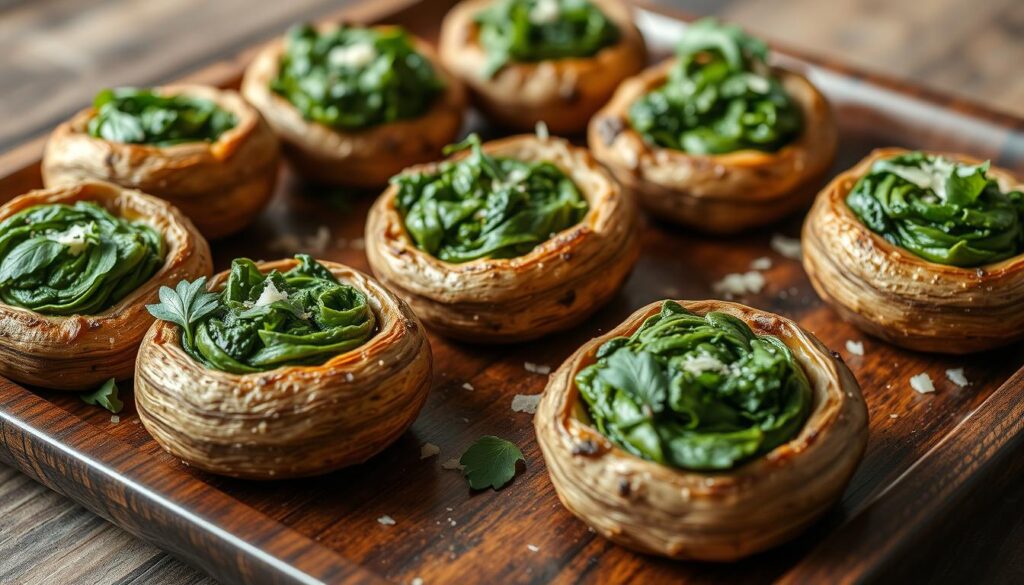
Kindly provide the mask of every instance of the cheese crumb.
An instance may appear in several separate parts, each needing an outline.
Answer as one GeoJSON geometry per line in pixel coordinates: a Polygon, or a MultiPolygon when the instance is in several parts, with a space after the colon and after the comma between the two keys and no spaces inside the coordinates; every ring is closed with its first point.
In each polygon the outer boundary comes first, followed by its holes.
{"type": "Polygon", "coordinates": [[[410,585],[423,585],[424,582],[422,578],[418,577],[414,577],[411,581],[410,585]]]}
{"type": "Polygon", "coordinates": [[[850,340],[846,340],[846,349],[850,354],[860,356],[864,356],[864,349],[863,342],[856,341],[850,340]]]}
{"type": "Polygon", "coordinates": [[[802,251],[801,240],[794,238],[790,238],[781,234],[774,234],[771,239],[770,244],[772,250],[784,257],[796,260],[800,260],[802,256],[802,251]]]}
{"type": "Polygon", "coordinates": [[[893,413],[888,416],[892,419],[896,419],[900,415],[893,413]]]}
{"type": "Polygon", "coordinates": [[[511,407],[514,412],[521,412],[531,414],[535,413],[542,395],[542,394],[529,395],[517,394],[513,398],[511,407]]]}
{"type": "Polygon", "coordinates": [[[537,552],[539,551],[539,547],[535,545],[532,544],[528,544],[527,547],[531,552],[537,552]]]}
{"type": "Polygon", "coordinates": [[[534,24],[544,24],[557,21],[560,15],[560,9],[557,0],[539,0],[530,11],[528,17],[529,21],[534,24]]]}
{"type": "Polygon", "coordinates": [[[451,458],[442,463],[442,468],[446,470],[457,470],[461,471],[463,469],[463,465],[460,464],[459,460],[455,458],[451,458]]]}
{"type": "Polygon", "coordinates": [[[935,391],[934,385],[930,377],[927,373],[921,373],[910,378],[911,387],[917,392],[922,394],[931,393],[935,391]]]}
{"type": "Polygon", "coordinates": [[[473,391],[474,387],[468,382],[462,384],[462,388],[468,391],[473,391]]]}
{"type": "Polygon", "coordinates": [[[420,459],[426,459],[437,455],[441,452],[440,448],[436,445],[431,443],[424,443],[421,447],[420,459]]]}
{"type": "Polygon", "coordinates": [[[384,515],[377,519],[378,523],[385,526],[393,526],[397,523],[393,518],[388,515],[384,515]]]}
{"type": "Polygon", "coordinates": [[[726,299],[731,299],[735,296],[760,293],[766,282],[764,277],[760,272],[754,271],[749,271],[745,273],[734,273],[726,275],[723,279],[713,284],[712,288],[715,293],[724,295],[726,299]]]}
{"type": "Polygon", "coordinates": [[[769,257],[763,256],[765,257],[760,257],[752,261],[749,266],[751,270],[761,270],[761,271],[770,269],[772,266],[772,261],[769,257]]]}
{"type": "Polygon", "coordinates": [[[86,235],[92,233],[93,229],[93,224],[91,223],[86,225],[78,224],[73,225],[66,230],[61,232],[49,233],[46,238],[62,245],[66,247],[69,253],[73,256],[80,255],[87,245],[86,235]]]}
{"type": "Polygon", "coordinates": [[[375,48],[370,43],[358,43],[356,44],[335,47],[328,54],[328,60],[331,65],[337,67],[348,67],[355,68],[364,67],[374,60],[377,55],[375,48]]]}
{"type": "Polygon", "coordinates": [[[535,128],[535,133],[539,140],[544,141],[548,140],[549,136],[550,136],[548,127],[545,122],[541,120],[536,123],[535,128]]]}
{"type": "Polygon", "coordinates": [[[532,363],[533,362],[525,362],[524,365],[525,370],[531,373],[542,375],[546,375],[550,374],[551,370],[550,366],[532,363]]]}
{"type": "Polygon", "coordinates": [[[969,383],[964,373],[964,368],[957,368],[955,369],[947,369],[945,373],[948,379],[959,387],[966,387],[969,383]]]}
{"type": "Polygon", "coordinates": [[[278,301],[287,300],[288,298],[287,293],[279,291],[274,283],[272,279],[267,279],[265,286],[259,297],[254,304],[254,307],[261,307],[266,306],[278,301]]]}
{"type": "Polygon", "coordinates": [[[688,354],[681,365],[684,370],[696,376],[708,371],[716,371],[723,374],[728,372],[727,366],[717,358],[706,354],[698,355],[688,354]]]}
{"type": "Polygon", "coordinates": [[[119,424],[121,418],[117,415],[112,415],[110,419],[111,423],[115,424],[119,424]]]}

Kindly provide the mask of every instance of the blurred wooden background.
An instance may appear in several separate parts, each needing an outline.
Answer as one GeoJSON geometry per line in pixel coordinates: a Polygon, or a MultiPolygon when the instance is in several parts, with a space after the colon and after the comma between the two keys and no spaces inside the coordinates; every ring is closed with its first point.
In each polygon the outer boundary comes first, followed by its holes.
{"type": "MultiPolygon", "coordinates": [[[[342,7],[348,0],[0,0],[0,152],[41,134],[89,102],[94,92],[107,86],[155,84],[171,80],[277,34],[293,22],[321,17],[342,7]]],[[[658,0],[663,4],[698,15],[715,14],[785,45],[973,99],[1024,117],[1024,0],[658,0]]],[[[212,583],[208,578],[14,471],[0,465],[0,584],[118,583],[181,584],[212,583]]],[[[912,582],[1024,583],[1024,520],[1021,516],[1024,478],[1016,479],[985,515],[950,519],[935,545],[908,562],[906,579],[912,582]]]]}

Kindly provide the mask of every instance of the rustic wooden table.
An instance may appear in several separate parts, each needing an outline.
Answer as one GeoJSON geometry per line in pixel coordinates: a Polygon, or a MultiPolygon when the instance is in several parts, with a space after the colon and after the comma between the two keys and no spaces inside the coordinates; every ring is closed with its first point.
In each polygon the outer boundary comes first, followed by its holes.
{"type": "MultiPolygon", "coordinates": [[[[156,0],[0,0],[0,118],[0,152],[42,133],[86,103],[97,90],[112,85],[146,85],[169,80],[277,34],[291,22],[312,19],[338,9],[346,0],[292,0],[285,2],[242,0],[177,0],[173,3],[156,0]]],[[[1018,115],[1024,115],[1024,4],[1018,0],[936,0],[897,3],[871,0],[661,0],[665,3],[696,14],[717,14],[785,45],[966,96],[1018,115]]],[[[0,583],[211,583],[209,578],[10,469],[0,466],[0,583]]],[[[1019,513],[1024,491],[1024,478],[1008,477],[1006,490],[980,512],[950,517],[934,542],[906,563],[903,579],[926,582],[1024,582],[1024,522],[1019,513]]]]}

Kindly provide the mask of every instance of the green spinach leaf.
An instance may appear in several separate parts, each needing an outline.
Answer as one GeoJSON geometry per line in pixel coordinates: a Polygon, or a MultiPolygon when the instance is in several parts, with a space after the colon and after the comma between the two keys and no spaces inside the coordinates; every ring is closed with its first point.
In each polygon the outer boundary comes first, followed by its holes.
{"type": "Polygon", "coordinates": [[[401,28],[377,29],[342,26],[334,30],[319,32],[309,24],[292,27],[288,34],[286,49],[281,58],[278,73],[270,84],[271,89],[291,102],[306,119],[335,128],[355,130],[417,117],[428,111],[445,86],[428,58],[416,51],[408,35],[401,28]]]}
{"type": "Polygon", "coordinates": [[[966,165],[922,152],[912,152],[877,161],[866,175],[860,178],[846,198],[847,205],[865,225],[891,243],[932,262],[961,267],[974,267],[999,261],[1024,253],[1024,194],[1020,191],[1003,192],[996,181],[987,177],[989,165],[966,165]]]}
{"type": "Polygon", "coordinates": [[[147,224],[118,218],[97,203],[80,201],[72,205],[48,204],[27,208],[0,222],[0,297],[5,303],[49,315],[95,315],[115,304],[155,274],[164,263],[165,250],[163,237],[147,224]]]}
{"type": "Polygon", "coordinates": [[[89,120],[87,131],[92,136],[113,142],[167,146],[189,142],[214,141],[237,124],[236,116],[218,107],[213,101],[181,95],[164,96],[147,89],[120,88],[101,91],[94,100],[95,116],[89,120]]]}
{"type": "Polygon", "coordinates": [[[619,28],[596,6],[587,0],[500,0],[474,16],[479,28],[479,42],[487,54],[484,76],[491,77],[509,62],[534,62],[559,59],[588,57],[617,42],[620,36],[619,28]]]}
{"type": "Polygon", "coordinates": [[[727,314],[711,312],[703,317],[690,313],[676,303],[666,300],[659,314],[649,318],[632,336],[612,339],[599,348],[597,362],[581,370],[575,380],[593,423],[601,433],[627,451],[645,459],[686,469],[703,470],[729,469],[757,455],[765,453],[795,436],[809,415],[812,397],[808,379],[788,348],[776,337],[755,335],[744,322],[727,314]]]}
{"type": "Polygon", "coordinates": [[[557,233],[580,222],[588,211],[588,205],[571,179],[551,162],[526,162],[513,159],[492,157],[484,152],[478,136],[472,133],[464,142],[446,148],[447,154],[469,149],[469,155],[457,160],[443,162],[436,172],[405,173],[391,179],[398,186],[397,205],[410,237],[418,248],[446,262],[460,263],[482,258],[508,258],[522,256],[557,233]]]}
{"type": "Polygon", "coordinates": [[[659,146],[699,155],[727,153],[747,149],[774,151],[791,142],[800,132],[803,124],[801,111],[767,65],[768,49],[764,43],[745,34],[738,27],[721,25],[712,19],[705,19],[689,25],[677,49],[677,63],[671,70],[665,84],[635,101],[629,109],[630,124],[648,141],[659,146]]]}

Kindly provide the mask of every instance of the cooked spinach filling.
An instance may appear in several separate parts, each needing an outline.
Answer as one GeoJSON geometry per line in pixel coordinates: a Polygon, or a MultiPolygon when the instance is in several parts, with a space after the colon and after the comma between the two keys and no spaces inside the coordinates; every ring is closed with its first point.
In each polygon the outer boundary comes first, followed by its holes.
{"type": "Polygon", "coordinates": [[[658,146],[700,155],[726,153],[748,149],[775,151],[793,140],[802,129],[802,115],[800,110],[767,65],[768,49],[763,42],[747,35],[736,26],[722,25],[711,19],[704,19],[689,26],[677,49],[677,61],[669,73],[665,84],[636,100],[629,109],[630,124],[648,141],[658,146]]]}
{"type": "Polygon", "coordinates": [[[482,258],[510,258],[524,255],[556,233],[580,222],[589,208],[575,183],[552,162],[530,162],[488,155],[483,150],[478,135],[472,134],[464,141],[446,148],[446,155],[469,149],[468,155],[457,160],[442,162],[436,172],[404,173],[391,179],[398,188],[396,204],[408,233],[418,248],[443,261],[460,263],[482,258]]]}
{"type": "Polygon", "coordinates": [[[190,142],[215,141],[225,132],[235,127],[237,120],[233,114],[220,108],[213,101],[181,95],[163,96],[146,89],[120,88],[101,91],[94,100],[95,115],[89,121],[87,129],[91,136],[113,142],[152,145],[161,147],[190,142]]]}
{"type": "Polygon", "coordinates": [[[0,297],[5,303],[48,315],[91,315],[99,313],[115,304],[153,276],[163,266],[165,251],[162,235],[146,224],[115,216],[97,203],[80,201],[73,204],[45,204],[24,209],[0,223],[0,297]]]}
{"type": "Polygon", "coordinates": [[[205,292],[205,278],[190,283],[183,280],[175,290],[165,287],[160,291],[161,304],[146,307],[156,318],[178,324],[182,330],[182,346],[193,358],[211,368],[235,374],[258,372],[285,366],[321,364],[334,356],[362,346],[373,336],[377,321],[364,293],[349,285],[341,283],[329,270],[309,256],[299,254],[299,265],[283,274],[274,270],[264,275],[250,259],[237,259],[233,261],[229,277],[223,291],[216,293],[205,292]]]}
{"type": "Polygon", "coordinates": [[[598,349],[596,362],[580,371],[575,380],[592,420],[602,434],[627,451],[642,458],[680,468],[695,470],[720,470],[732,468],[793,438],[800,431],[810,412],[812,397],[809,382],[790,350],[777,337],[755,335],[746,323],[725,313],[713,312],[698,317],[675,302],[665,301],[659,314],[649,317],[633,335],[609,340],[598,349]]]}
{"type": "Polygon", "coordinates": [[[372,29],[344,26],[320,33],[310,25],[299,25],[290,30],[277,74],[270,84],[271,89],[289,101],[306,119],[338,129],[354,130],[417,117],[428,111],[445,86],[429,60],[415,49],[408,35],[400,28],[372,29]]]}
{"type": "Polygon", "coordinates": [[[967,165],[922,152],[913,152],[875,162],[868,173],[860,178],[846,198],[847,205],[867,227],[892,243],[932,262],[961,267],[973,267],[1009,258],[1024,252],[1024,193],[1017,191],[1003,192],[995,180],[987,176],[989,164],[967,165]]]}
{"type": "Polygon", "coordinates": [[[484,74],[489,78],[509,62],[533,62],[556,59],[589,57],[618,41],[620,33],[614,23],[597,7],[587,0],[501,0],[475,15],[479,41],[487,56],[484,74]]]}

